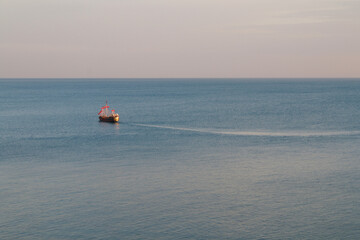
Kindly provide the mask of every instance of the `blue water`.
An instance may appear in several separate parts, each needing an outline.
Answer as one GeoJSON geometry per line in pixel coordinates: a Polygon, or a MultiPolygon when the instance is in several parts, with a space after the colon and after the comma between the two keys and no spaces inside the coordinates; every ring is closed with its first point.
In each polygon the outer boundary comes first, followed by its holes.
{"type": "Polygon", "coordinates": [[[360,79],[128,79],[50,79],[1,79],[0,84],[0,239],[360,239],[360,79]],[[120,124],[98,123],[97,114],[106,100],[120,115],[120,124]]]}

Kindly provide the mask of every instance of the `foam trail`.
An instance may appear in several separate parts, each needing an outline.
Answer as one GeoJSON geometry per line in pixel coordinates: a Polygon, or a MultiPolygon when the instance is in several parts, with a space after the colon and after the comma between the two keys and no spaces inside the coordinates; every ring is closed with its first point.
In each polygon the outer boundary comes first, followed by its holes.
{"type": "Polygon", "coordinates": [[[134,124],[132,125],[147,127],[166,129],[178,130],[183,131],[187,131],[204,133],[224,135],[245,136],[262,136],[285,137],[306,137],[327,136],[331,136],[352,135],[356,135],[360,134],[360,131],[324,131],[320,132],[298,131],[277,132],[259,131],[242,131],[220,130],[208,129],[194,128],[190,128],[176,127],[160,125],[142,124],[134,124]]]}

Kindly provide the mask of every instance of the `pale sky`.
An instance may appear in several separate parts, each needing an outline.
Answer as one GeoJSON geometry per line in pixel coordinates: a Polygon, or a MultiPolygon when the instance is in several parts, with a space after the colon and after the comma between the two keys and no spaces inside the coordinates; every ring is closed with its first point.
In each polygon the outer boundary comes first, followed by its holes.
{"type": "Polygon", "coordinates": [[[360,0],[0,0],[0,78],[118,78],[193,78],[210,77],[215,78],[232,77],[236,78],[289,77],[360,77],[360,0]]]}

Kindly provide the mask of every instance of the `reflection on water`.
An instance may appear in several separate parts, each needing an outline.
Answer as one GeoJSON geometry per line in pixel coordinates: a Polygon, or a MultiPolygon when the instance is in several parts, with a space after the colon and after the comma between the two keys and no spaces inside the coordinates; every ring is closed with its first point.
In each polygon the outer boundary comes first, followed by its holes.
{"type": "Polygon", "coordinates": [[[115,123],[111,122],[105,122],[99,121],[101,127],[106,128],[113,128],[117,130],[121,129],[120,128],[120,123],[116,122],[115,123]]]}

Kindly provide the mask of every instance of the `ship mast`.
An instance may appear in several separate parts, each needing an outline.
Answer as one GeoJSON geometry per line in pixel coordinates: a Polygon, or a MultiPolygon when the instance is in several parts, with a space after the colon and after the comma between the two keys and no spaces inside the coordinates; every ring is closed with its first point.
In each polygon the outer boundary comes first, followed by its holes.
{"type": "Polygon", "coordinates": [[[106,116],[108,116],[108,108],[107,99],[106,102],[106,116]]]}

